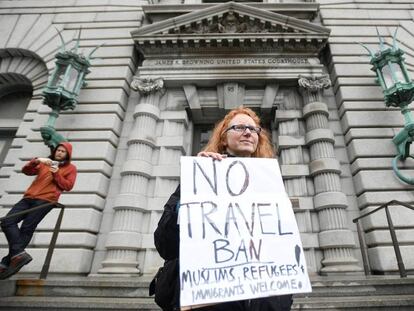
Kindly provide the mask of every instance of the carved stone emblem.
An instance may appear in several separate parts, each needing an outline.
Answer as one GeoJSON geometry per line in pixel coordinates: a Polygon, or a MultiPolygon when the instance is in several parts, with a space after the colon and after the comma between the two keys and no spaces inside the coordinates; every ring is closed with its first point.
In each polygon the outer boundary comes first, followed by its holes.
{"type": "Polygon", "coordinates": [[[306,76],[300,75],[299,77],[298,84],[303,88],[313,93],[320,91],[320,90],[329,88],[331,86],[331,82],[328,75],[316,76],[306,76]]]}
{"type": "Polygon", "coordinates": [[[162,94],[164,91],[164,82],[162,78],[153,79],[149,78],[144,78],[134,77],[132,83],[131,82],[131,87],[138,92],[143,95],[148,95],[155,92],[160,91],[162,94]]]}
{"type": "Polygon", "coordinates": [[[257,19],[251,19],[244,16],[243,17],[233,11],[229,11],[216,19],[212,21],[203,20],[198,23],[194,23],[189,27],[181,28],[172,30],[168,33],[183,34],[190,34],[197,33],[195,34],[214,33],[252,33],[287,32],[289,31],[294,32],[294,30],[277,24],[265,23],[257,19]]]}
{"type": "Polygon", "coordinates": [[[244,22],[233,13],[235,12],[229,12],[229,13],[225,15],[217,25],[218,31],[221,33],[241,33],[246,31],[247,29],[247,24],[244,22]]]}

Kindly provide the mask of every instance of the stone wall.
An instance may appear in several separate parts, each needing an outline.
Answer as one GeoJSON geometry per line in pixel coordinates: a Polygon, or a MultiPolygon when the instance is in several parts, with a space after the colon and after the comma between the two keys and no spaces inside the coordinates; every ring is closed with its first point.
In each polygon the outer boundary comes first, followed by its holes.
{"type": "MultiPolygon", "coordinates": [[[[48,151],[41,139],[39,129],[47,120],[49,108],[43,105],[40,94],[54,65],[54,56],[61,43],[55,27],[60,31],[67,45],[73,44],[82,26],[80,48],[88,52],[97,45],[105,43],[95,54],[98,59],[92,61],[91,73],[87,77],[87,85],[81,92],[78,106],[73,111],[62,113],[56,124],[57,130],[74,144],[74,162],[80,171],[74,191],[63,195],[61,201],[67,207],[51,268],[52,272],[81,274],[112,273],[152,273],[161,261],[153,248],[152,234],[162,210],[163,204],[178,182],[177,158],[191,153],[193,123],[186,113],[185,107],[193,109],[194,117],[202,119],[204,112],[212,121],[217,104],[223,113],[223,81],[241,76],[234,65],[228,71],[236,71],[218,83],[210,73],[226,72],[219,67],[199,68],[198,74],[205,80],[199,85],[193,85],[192,76],[180,84],[180,75],[173,70],[187,72],[185,66],[165,71],[164,65],[150,67],[151,59],[147,59],[142,67],[130,31],[137,30],[144,23],[142,7],[148,2],[132,0],[104,1],[97,0],[75,1],[30,0],[12,1],[0,0],[0,18],[2,22],[0,33],[0,73],[18,73],[28,78],[33,85],[34,93],[0,173],[0,216],[4,215],[21,196],[32,179],[20,173],[21,166],[33,156],[48,156],[48,151]],[[142,73],[157,76],[163,73],[175,80],[156,101],[131,89],[132,76],[142,73]],[[139,185],[139,198],[129,189],[139,185]],[[153,138],[142,137],[142,130],[153,138]],[[128,223],[129,217],[140,225],[128,223]]],[[[397,37],[406,53],[408,69],[414,72],[414,17],[412,1],[356,1],[348,3],[337,0],[320,0],[320,16],[313,23],[332,28],[328,47],[321,57],[327,63],[327,69],[318,64],[317,74],[329,73],[333,86],[324,91],[321,101],[326,105],[327,114],[323,113],[334,140],[333,152],[341,170],[335,178],[348,203],[340,226],[349,227],[356,242],[355,229],[352,219],[392,199],[414,203],[411,187],[398,181],[392,172],[391,161],[396,152],[391,140],[404,123],[399,110],[385,108],[381,90],[376,84],[366,51],[356,41],[375,49],[378,43],[376,28],[389,44],[395,27],[400,26],[397,37]]],[[[310,145],[306,141],[306,118],[302,115],[305,103],[297,87],[278,89],[273,85],[245,89],[240,83],[241,94],[257,109],[265,107],[267,113],[277,106],[279,110],[270,122],[275,124],[274,139],[285,151],[281,155],[282,169],[290,195],[298,201],[297,217],[311,272],[317,272],[322,268],[323,250],[319,234],[323,225],[314,205],[315,186],[316,180],[310,171],[310,145]],[[281,107],[293,102],[298,100],[298,107],[281,107]]],[[[373,269],[387,272],[395,271],[397,266],[383,214],[378,214],[364,221],[373,269]]],[[[398,230],[397,236],[404,244],[402,251],[407,268],[414,269],[414,212],[394,206],[392,212],[398,230]]],[[[40,270],[57,216],[57,210],[50,213],[40,225],[29,250],[36,260],[22,271],[36,272],[40,270]]],[[[269,80],[285,73],[284,66],[274,67],[267,72],[269,80]]],[[[249,77],[254,80],[264,79],[261,69],[249,77]]],[[[358,259],[357,247],[344,244],[358,259]]],[[[0,234],[2,253],[6,245],[5,236],[0,234]]],[[[409,173],[413,174],[414,163],[406,163],[409,173]]],[[[165,4],[178,4],[178,1],[164,1],[165,4]]],[[[184,1],[193,5],[202,1],[184,1]]],[[[307,74],[315,69],[309,64],[307,74]]],[[[287,76],[291,79],[299,70],[287,76]]]]}
{"type": "MultiPolygon", "coordinates": [[[[0,171],[1,178],[0,193],[4,193],[0,200],[2,217],[14,203],[18,200],[32,179],[20,173],[21,166],[33,156],[48,156],[48,150],[41,140],[39,128],[44,125],[47,119],[49,108],[43,105],[39,95],[47,80],[47,76],[54,67],[54,56],[61,44],[57,31],[60,30],[67,47],[73,44],[82,26],[80,49],[87,53],[95,46],[105,43],[94,55],[100,59],[92,60],[91,72],[87,78],[87,86],[81,90],[78,107],[73,111],[62,113],[56,124],[56,130],[66,137],[74,146],[73,159],[78,168],[79,172],[75,187],[70,193],[62,195],[61,203],[67,206],[51,267],[51,272],[77,273],[89,274],[100,230],[103,235],[108,224],[101,221],[106,204],[111,204],[108,189],[112,179],[116,181],[116,156],[121,152],[120,139],[128,102],[131,91],[129,85],[138,63],[129,31],[139,27],[142,19],[141,5],[139,1],[126,0],[116,1],[92,1],[0,1],[0,18],[2,22],[0,41],[1,55],[12,57],[12,64],[0,70],[0,74],[5,71],[25,74],[32,82],[35,92],[5,161],[8,166],[0,171]],[[33,66],[34,60],[44,65],[33,66]],[[46,73],[38,72],[42,67],[46,68],[46,73]],[[33,58],[31,62],[23,58],[33,58]]],[[[22,270],[29,272],[40,271],[53,228],[59,211],[54,209],[41,223],[28,250],[34,257],[33,263],[22,270]]],[[[3,233],[0,240],[3,250],[7,244],[3,233]]]]}
{"type": "MultiPolygon", "coordinates": [[[[404,120],[398,109],[385,108],[381,89],[375,81],[375,73],[370,70],[368,53],[356,42],[361,42],[374,51],[378,50],[379,44],[377,30],[387,44],[392,45],[392,36],[396,27],[399,27],[397,38],[399,45],[406,53],[406,62],[412,78],[414,74],[414,14],[412,1],[356,1],[348,3],[320,0],[320,15],[322,24],[332,29],[330,38],[328,62],[342,129],[345,136],[345,144],[351,166],[351,172],[359,209],[363,213],[368,212],[382,204],[394,199],[413,204],[414,198],[411,186],[399,181],[392,170],[391,162],[396,153],[396,149],[392,142],[392,138],[403,126],[404,120]]],[[[383,211],[363,221],[367,241],[372,269],[382,271],[397,271],[397,265],[389,233],[387,229],[385,212],[383,211]]],[[[406,268],[414,269],[414,211],[398,206],[392,206],[390,210],[396,227],[398,228],[397,236],[402,245],[401,249],[406,268]]],[[[400,166],[409,169],[403,172],[409,176],[414,173],[412,160],[400,166]]]]}

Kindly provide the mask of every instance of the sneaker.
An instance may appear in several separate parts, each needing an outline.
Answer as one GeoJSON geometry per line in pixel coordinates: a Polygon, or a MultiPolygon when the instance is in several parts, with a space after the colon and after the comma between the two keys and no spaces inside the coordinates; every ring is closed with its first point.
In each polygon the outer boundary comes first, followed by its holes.
{"type": "Polygon", "coordinates": [[[11,258],[9,267],[7,267],[6,271],[1,275],[0,279],[5,279],[13,275],[19,271],[22,267],[32,261],[32,257],[27,253],[24,251],[19,254],[16,255],[11,258]]]}

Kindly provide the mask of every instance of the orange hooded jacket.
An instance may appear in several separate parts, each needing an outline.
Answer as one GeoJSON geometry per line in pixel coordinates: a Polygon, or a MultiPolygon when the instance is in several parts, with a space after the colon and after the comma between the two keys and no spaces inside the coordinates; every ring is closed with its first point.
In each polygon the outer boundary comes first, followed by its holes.
{"type": "MultiPolygon", "coordinates": [[[[30,176],[37,175],[36,179],[32,183],[24,194],[24,198],[28,198],[45,200],[51,202],[57,202],[62,191],[70,191],[73,187],[76,179],[77,171],[76,166],[70,163],[72,155],[72,145],[67,142],[62,142],[57,146],[62,146],[68,151],[68,159],[59,165],[59,170],[55,173],[50,172],[50,166],[41,163],[35,158],[28,162],[22,169],[23,173],[30,176]]],[[[53,152],[52,157],[53,159],[56,149],[53,152]]]]}

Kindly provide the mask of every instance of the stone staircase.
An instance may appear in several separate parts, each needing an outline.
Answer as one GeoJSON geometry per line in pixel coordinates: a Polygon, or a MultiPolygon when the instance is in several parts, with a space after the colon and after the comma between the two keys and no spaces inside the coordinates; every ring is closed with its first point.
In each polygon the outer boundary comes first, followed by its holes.
{"type": "MultiPolygon", "coordinates": [[[[23,279],[0,281],[0,310],[57,310],[64,311],[75,310],[79,311],[114,310],[138,310],[159,311],[152,298],[148,297],[148,290],[149,278],[142,277],[138,278],[105,278],[101,277],[67,278],[50,278],[46,280],[28,279],[23,279]]],[[[376,310],[391,311],[395,310],[404,311],[414,311],[414,276],[402,279],[396,276],[350,277],[331,277],[316,277],[312,278],[313,293],[295,296],[292,310],[321,310],[325,311],[342,310],[372,311],[376,310]]]]}

